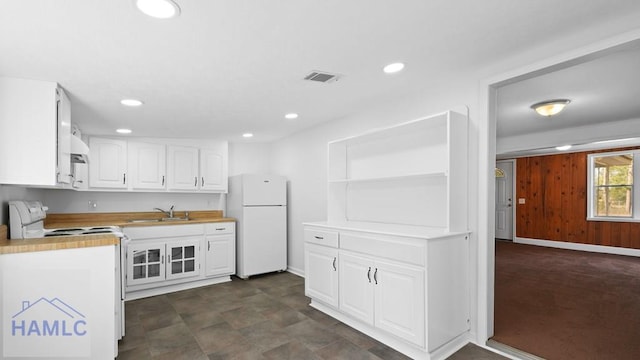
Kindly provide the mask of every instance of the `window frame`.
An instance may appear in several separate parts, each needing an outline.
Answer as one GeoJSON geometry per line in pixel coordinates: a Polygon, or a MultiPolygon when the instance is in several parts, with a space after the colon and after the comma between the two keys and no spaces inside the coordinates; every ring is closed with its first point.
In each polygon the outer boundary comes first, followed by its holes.
{"type": "Polygon", "coordinates": [[[590,153],[587,157],[587,220],[590,221],[629,222],[640,222],[640,183],[638,183],[640,180],[640,149],[633,149],[633,150],[606,152],[590,153]],[[631,216],[598,216],[594,215],[594,202],[597,198],[596,193],[596,189],[594,181],[595,167],[594,159],[602,157],[621,155],[630,154],[633,158],[632,162],[633,170],[632,174],[633,178],[631,197],[632,197],[631,206],[631,216]]]}

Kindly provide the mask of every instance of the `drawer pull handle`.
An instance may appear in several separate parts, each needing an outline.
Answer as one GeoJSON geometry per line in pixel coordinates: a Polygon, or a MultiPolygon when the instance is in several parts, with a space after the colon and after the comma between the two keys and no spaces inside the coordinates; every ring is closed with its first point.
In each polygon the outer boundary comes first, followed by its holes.
{"type": "Polygon", "coordinates": [[[371,267],[368,268],[367,276],[369,283],[371,283],[371,279],[370,275],[371,271],[371,267]]]}
{"type": "Polygon", "coordinates": [[[197,187],[197,183],[198,185],[197,181],[197,177],[194,177],[194,187],[197,187]]]}
{"type": "Polygon", "coordinates": [[[324,238],[320,236],[315,236],[313,237],[319,240],[323,240],[324,238]]]}
{"type": "Polygon", "coordinates": [[[160,185],[164,186],[165,184],[165,177],[163,174],[162,179],[162,184],[160,185]]]}
{"type": "Polygon", "coordinates": [[[376,286],[378,283],[377,278],[377,274],[378,270],[376,267],[374,274],[374,279],[376,286]]]}
{"type": "Polygon", "coordinates": [[[333,262],[333,267],[334,271],[337,271],[336,264],[336,257],[334,257],[333,262]]]}
{"type": "Polygon", "coordinates": [[[219,231],[221,231],[227,229],[225,228],[217,228],[214,230],[219,231]]]}

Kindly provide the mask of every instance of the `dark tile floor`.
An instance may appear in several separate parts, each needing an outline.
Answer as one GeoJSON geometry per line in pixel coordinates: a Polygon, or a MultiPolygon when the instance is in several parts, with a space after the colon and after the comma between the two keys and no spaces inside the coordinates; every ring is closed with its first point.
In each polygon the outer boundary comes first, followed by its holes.
{"type": "MultiPolygon", "coordinates": [[[[118,360],[133,359],[186,359],[190,360],[209,359],[407,359],[407,357],[359,332],[308,306],[309,300],[304,294],[304,278],[285,272],[253,277],[246,281],[235,278],[230,282],[126,302],[126,337],[120,341],[118,360]]],[[[488,360],[505,358],[473,345],[468,345],[449,358],[457,360],[467,359],[488,360]]]]}

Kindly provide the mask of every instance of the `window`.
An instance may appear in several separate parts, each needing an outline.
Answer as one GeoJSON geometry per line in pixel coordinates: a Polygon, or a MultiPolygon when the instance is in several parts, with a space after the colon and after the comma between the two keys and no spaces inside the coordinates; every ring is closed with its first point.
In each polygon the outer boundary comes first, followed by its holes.
{"type": "Polygon", "coordinates": [[[636,161],[640,161],[640,150],[633,151],[590,154],[588,157],[589,165],[588,182],[589,186],[588,199],[589,208],[588,213],[588,219],[593,220],[622,221],[640,221],[640,217],[634,213],[636,203],[640,198],[637,194],[638,190],[634,186],[635,169],[640,169],[636,161]]]}

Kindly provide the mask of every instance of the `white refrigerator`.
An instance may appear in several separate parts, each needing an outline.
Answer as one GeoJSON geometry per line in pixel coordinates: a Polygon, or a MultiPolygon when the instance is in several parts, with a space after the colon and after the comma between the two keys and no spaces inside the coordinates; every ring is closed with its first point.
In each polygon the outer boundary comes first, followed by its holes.
{"type": "Polygon", "coordinates": [[[236,233],[236,275],[244,279],[254,275],[278,271],[283,271],[287,269],[287,181],[285,177],[274,175],[244,174],[230,177],[227,201],[227,215],[237,219],[236,233]]]}

